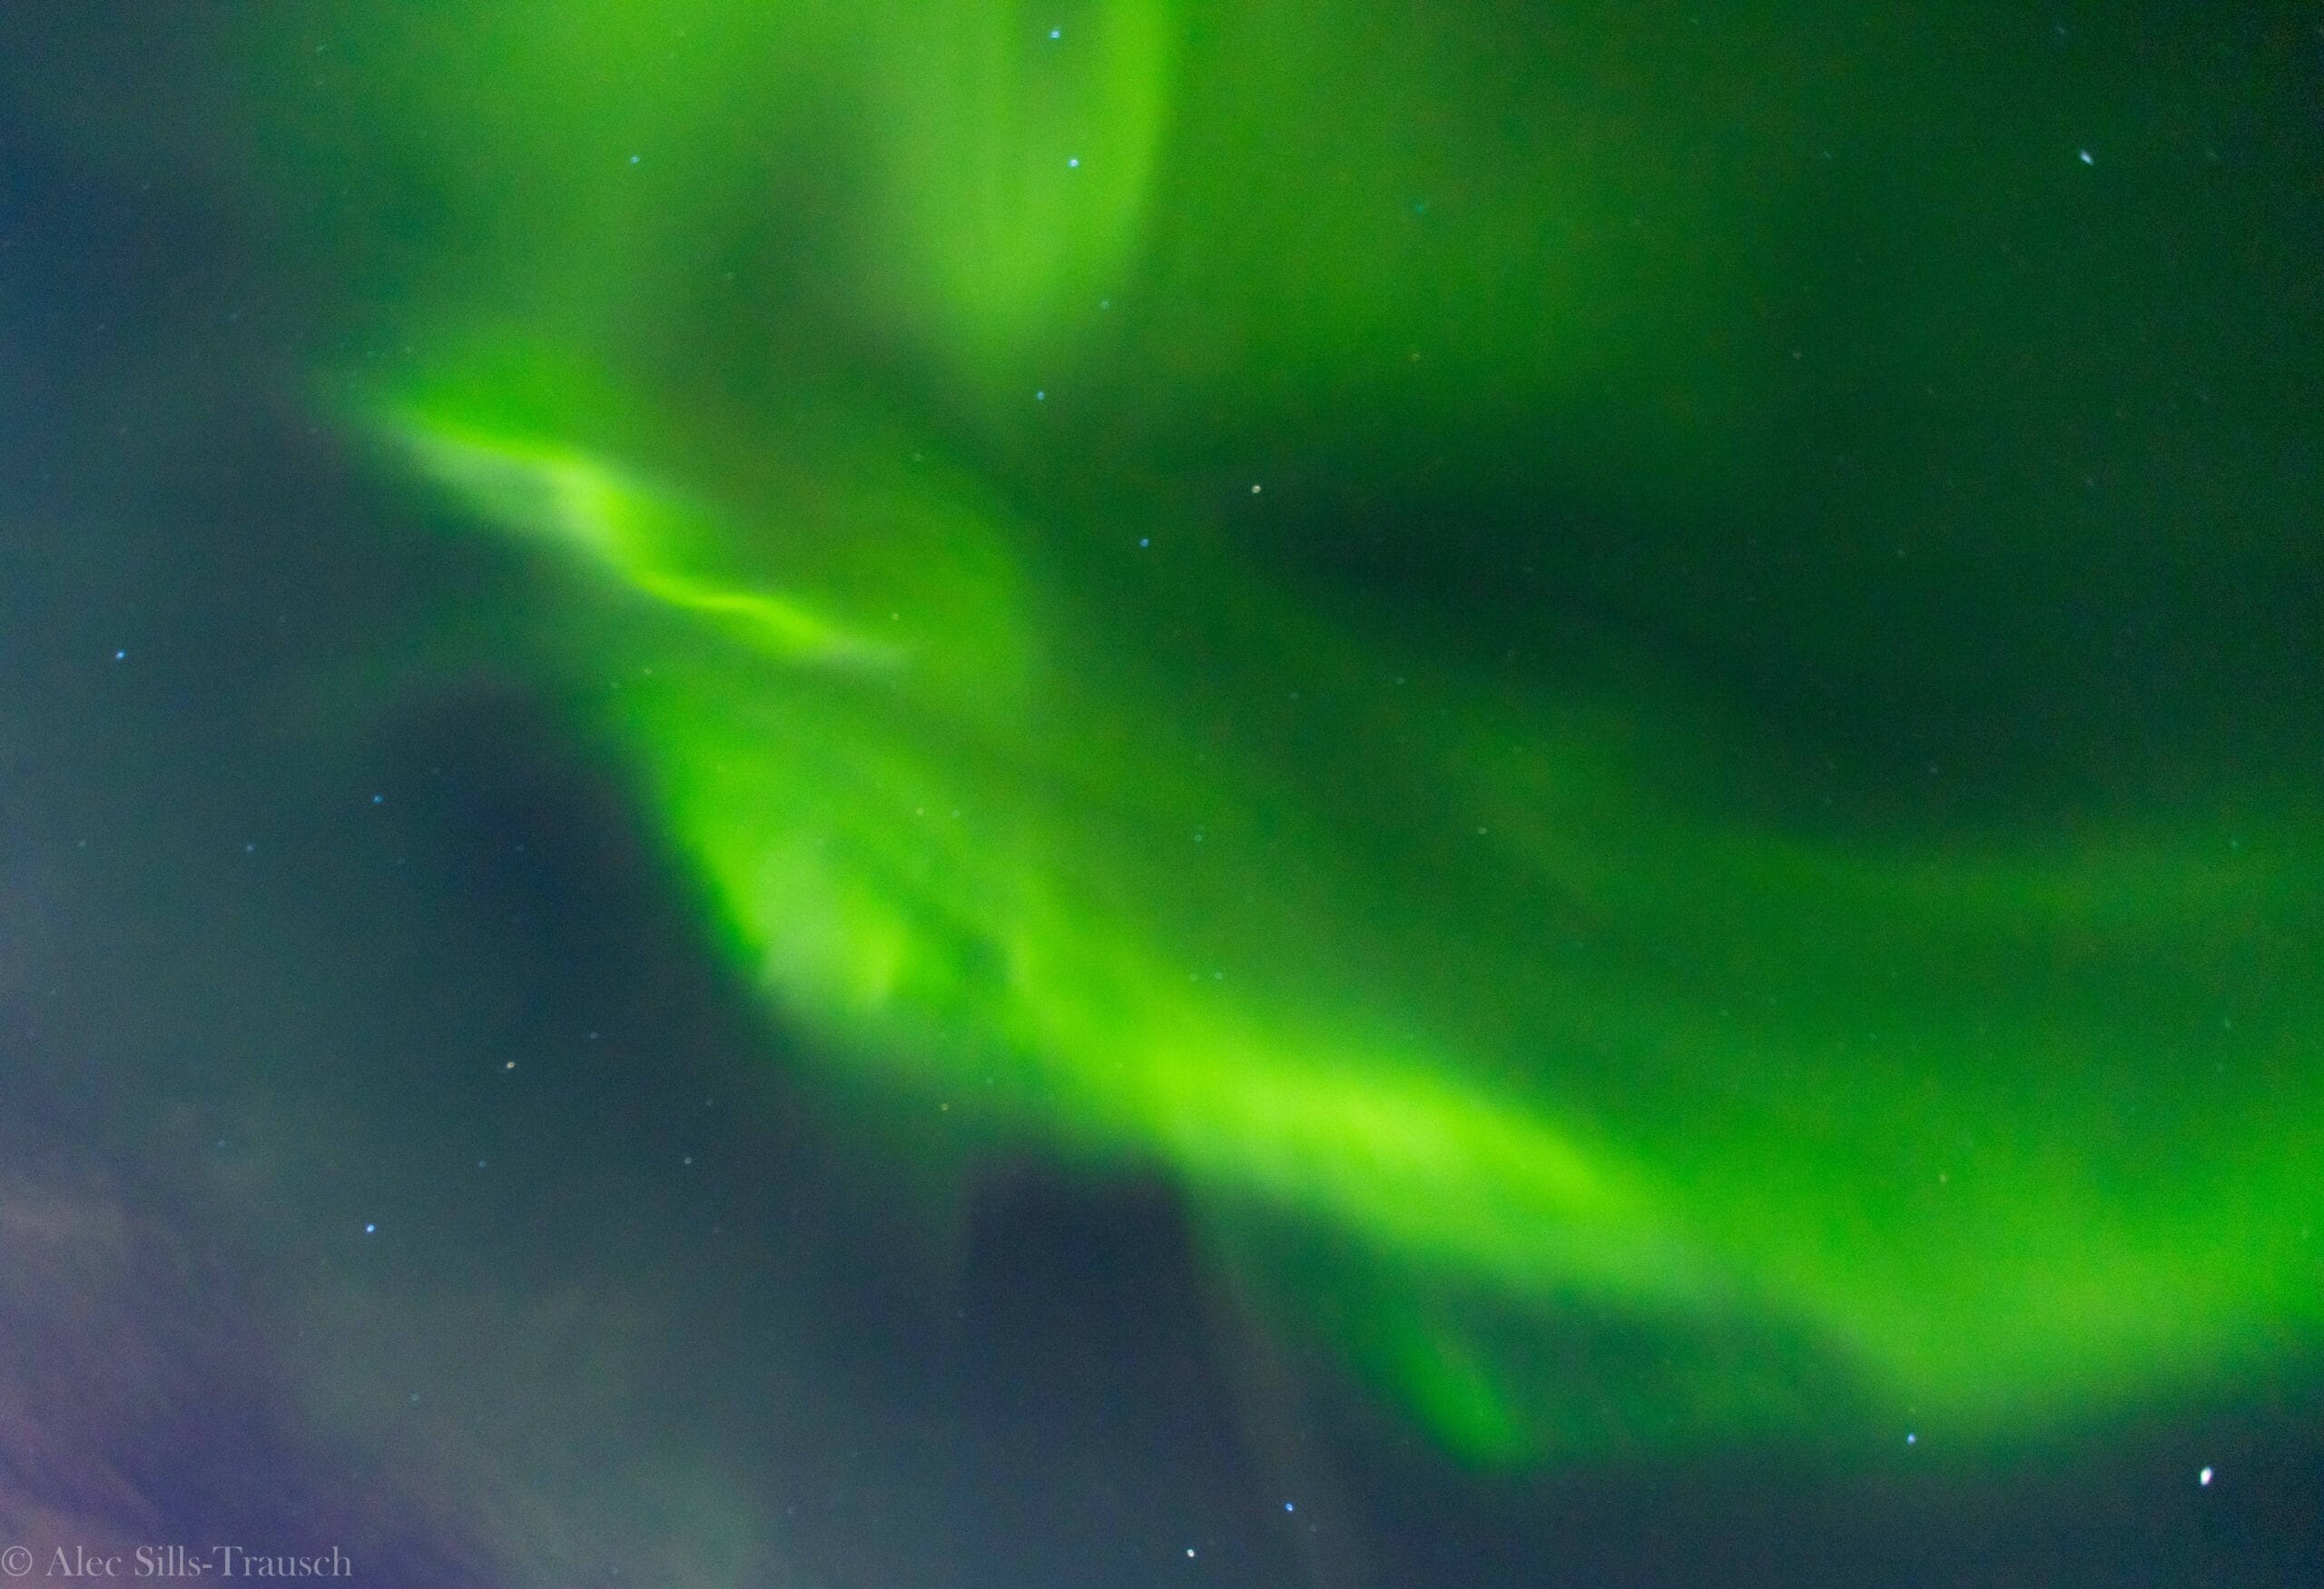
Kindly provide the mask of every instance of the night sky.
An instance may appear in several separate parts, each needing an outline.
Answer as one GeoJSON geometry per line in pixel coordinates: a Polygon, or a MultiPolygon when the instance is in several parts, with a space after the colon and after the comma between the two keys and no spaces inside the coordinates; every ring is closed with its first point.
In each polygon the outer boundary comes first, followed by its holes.
{"type": "Polygon", "coordinates": [[[2324,1569],[2324,10],[2296,6],[1213,3],[1209,0],[318,0],[296,6],[0,4],[0,1570],[12,1581],[332,1573],[371,1585],[919,1585],[2310,1584],[2324,1569]]]}

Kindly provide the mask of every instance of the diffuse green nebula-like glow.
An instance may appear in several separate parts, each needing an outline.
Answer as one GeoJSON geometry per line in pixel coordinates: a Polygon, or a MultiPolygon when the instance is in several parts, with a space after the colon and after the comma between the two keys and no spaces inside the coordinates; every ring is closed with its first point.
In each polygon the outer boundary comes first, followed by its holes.
{"type": "Polygon", "coordinates": [[[1797,351],[1753,348],[1787,129],[1772,73],[1809,117],[1812,72],[1771,43],[1698,79],[1751,86],[1748,107],[1641,91],[1638,65],[1723,48],[1607,8],[1195,6],[1137,0],[1059,5],[606,0],[516,8],[401,5],[324,83],[307,37],[255,24],[280,77],[250,168],[310,196],[399,359],[360,371],[359,420],[463,512],[543,551],[544,656],[611,728],[673,850],[698,874],[739,963],[819,1046],[979,1133],[1178,1176],[1256,1306],[1335,1342],[1457,1448],[1482,1456],[1913,1414],[1925,1426],[1997,1436],[2263,1370],[2313,1349],[2324,1323],[2314,1244],[2324,1120],[2319,834],[2295,816],[2108,827],[1892,842],[1807,834],[1723,796],[1717,713],[1647,688],[1568,695],[1489,677],[1419,639],[1391,654],[1256,568],[1216,508],[1216,465],[1298,430],[1611,434],[1652,479],[1716,500],[1746,449],[1779,431],[1797,351]]]}
{"type": "MultiPolygon", "coordinates": [[[[2311,1009],[2260,1010],[2275,1095],[2189,1099],[2175,1051],[2201,965],[2294,933],[2312,883],[2264,833],[2222,856],[2154,836],[2076,855],[1867,854],[1760,833],[1653,789],[1582,719],[1536,713],[1333,641],[1289,607],[1256,614],[1209,658],[1209,688],[1265,695],[1294,656],[1318,712],[1374,720],[1342,753],[1240,745],[1191,729],[1161,667],[1112,656],[1120,633],[1164,635],[1259,587],[1210,546],[1194,575],[1157,572],[1097,600],[1062,567],[1033,568],[1029,528],[898,444],[788,439],[800,474],[749,506],[694,502],[571,441],[477,430],[446,410],[404,410],[393,420],[420,465],[485,514],[564,547],[575,566],[574,662],[622,678],[605,701],[675,842],[708,880],[735,944],[783,1011],[842,1050],[995,1126],[1038,1130],[1069,1154],[1167,1164],[1226,1229],[1310,1230],[1317,1258],[1273,1262],[1287,1290],[1337,1292],[1360,1320],[1348,1339],[1458,1445],[1485,1455],[1658,1427],[1741,1426],[1912,1404],[1925,1419],[1986,1431],[2217,1372],[2319,1321],[2299,1233],[2315,1214],[2311,1009]],[[1363,780],[1368,745],[1399,744],[1398,799],[1425,790],[1429,807],[1384,810],[1363,780]]],[[[1266,1239],[1227,1241],[1267,1282],[1266,1239]]]]}

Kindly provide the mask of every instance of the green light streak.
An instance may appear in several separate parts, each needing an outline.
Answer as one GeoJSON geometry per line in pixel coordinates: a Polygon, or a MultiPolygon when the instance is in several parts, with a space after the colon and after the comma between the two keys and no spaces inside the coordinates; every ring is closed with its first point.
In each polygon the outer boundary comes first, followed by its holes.
{"type": "Polygon", "coordinates": [[[1114,0],[1114,4],[1032,6],[1017,0],[941,0],[876,13],[885,43],[871,97],[883,159],[872,269],[921,333],[989,369],[1031,339],[1053,339],[1059,325],[1088,321],[1137,231],[1167,106],[1176,8],[1170,0],[1114,0]],[[1062,20],[1059,39],[1049,38],[1049,18],[1062,20]]]}
{"type": "MultiPolygon", "coordinates": [[[[558,543],[599,591],[568,638],[582,666],[618,666],[628,685],[606,705],[670,834],[711,886],[735,950],[789,1017],[908,1089],[959,1105],[964,1130],[1037,1135],[1088,1161],[1167,1165],[1226,1229],[1313,1231],[1327,1258],[1268,1260],[1264,1236],[1228,1244],[1307,1301],[1336,1295],[1347,1345],[1460,1449],[1483,1459],[1667,1428],[1737,1430],[1916,1408],[1922,1425],[1989,1435],[2218,1375],[2323,1322],[2301,1231],[2317,1217],[2312,995],[2260,1008],[2275,1092],[2189,1100],[2158,1023],[2178,1022],[2206,963],[2294,943],[2316,893],[2289,831],[2223,856],[2125,834],[2067,856],[1820,851],[1659,794],[1586,714],[1561,722],[1444,677],[1416,684],[1351,745],[1403,743],[1434,808],[1388,812],[1329,756],[1277,743],[1265,761],[1196,735],[1108,631],[1165,634],[1254,587],[1221,564],[1185,587],[1161,577],[1118,607],[1078,609],[1068,583],[1016,565],[1033,531],[894,446],[817,457],[829,439],[793,439],[858,554],[895,581],[893,598],[832,600],[827,585],[723,584],[704,560],[832,538],[827,521],[699,507],[583,449],[407,408],[389,419],[419,464],[480,515],[558,543]],[[990,640],[951,668],[904,617],[940,555],[950,617],[990,640]],[[1544,1375],[1574,1318],[1596,1321],[1574,1376],[1544,1375]],[[1623,1417],[1596,1412],[1573,1378],[1618,1387],[1623,1417]]],[[[1285,609],[1264,613],[1212,665],[1231,676],[1295,656],[1323,698],[1378,700],[1382,666],[1285,609]]]]}
{"type": "MultiPolygon", "coordinates": [[[[2307,805],[1876,844],[1776,821],[1752,804],[1748,731],[1666,690],[1523,685],[1452,661],[1472,636],[1367,645],[1257,569],[1217,486],[1272,458],[1409,515],[1495,468],[1464,508],[1647,522],[1677,503],[1697,550],[1811,508],[1801,559],[1920,532],[1976,569],[2102,564],[2129,540],[2195,548],[2212,519],[2091,529],[2006,457],[2064,389],[2034,383],[1979,432],[1935,395],[2015,363],[2037,306],[1956,239],[2044,222],[2048,175],[1992,181],[1990,147],[1932,155],[1896,128],[1967,125],[1959,64],[1905,25],[1859,17],[1876,103],[1837,103],[1820,28],[1777,6],[1705,19],[1623,7],[1272,5],[948,0],[569,0],[547,5],[327,0],[235,13],[194,40],[206,64],[237,39],[253,86],[230,117],[184,113],[121,164],[184,158],[261,209],[331,291],[340,404],[468,518],[505,530],[541,576],[541,663],[607,728],[740,967],[874,1100],[942,1105],[973,1143],[1038,1141],[1084,1165],[1162,1167],[1185,1183],[1222,1258],[1285,1329],[1320,1332],[1458,1449],[1478,1458],[1891,1420],[1996,1439],[2176,1395],[2221,1394],[2312,1359],[2323,1326],[2324,841],[2307,805]],[[1854,447],[1858,399],[1900,458],[1831,502],[1825,453],[1854,447]],[[1918,214],[1922,166],[1947,159],[1975,207],[1918,214]],[[1968,325],[1992,355],[1965,374],[1938,345],[1968,325]],[[1965,496],[1923,452],[1960,433],[1965,496]]],[[[1801,671],[1854,658],[1886,617],[1793,602],[1801,671]]],[[[2188,503],[2228,489],[2191,467],[2188,503]]]]}
{"type": "Polygon", "coordinates": [[[671,568],[662,561],[666,541],[692,528],[686,508],[572,449],[546,445],[507,445],[480,435],[414,427],[410,430],[418,464],[433,477],[458,489],[473,505],[513,528],[564,544],[646,597],[679,611],[722,622],[753,648],[775,658],[802,662],[888,665],[897,660],[894,650],[857,637],[785,596],[724,586],[671,568]]]}

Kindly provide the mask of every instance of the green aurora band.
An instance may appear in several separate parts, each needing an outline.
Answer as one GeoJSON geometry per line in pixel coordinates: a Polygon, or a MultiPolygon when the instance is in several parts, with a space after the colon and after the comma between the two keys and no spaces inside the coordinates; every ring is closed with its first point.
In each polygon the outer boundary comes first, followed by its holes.
{"type": "Polygon", "coordinates": [[[386,415],[419,467],[485,517],[559,548],[574,568],[554,636],[636,766],[646,800],[707,884],[735,955],[801,1027],[1000,1135],[1030,1130],[1084,1161],[1167,1166],[1216,1223],[1220,1248],[1292,1296],[1332,1298],[1337,1327],[1455,1446],[1480,1456],[1915,1409],[1923,1426],[1991,1435],[2162,1383],[2245,1368],[2323,1323],[2307,1256],[2323,1124],[2307,1073],[2314,1010],[2273,1008],[2262,1091],[2191,1107],[2160,1037],[2223,963],[2262,964],[2304,937],[2316,901],[2305,835],[2257,829],[2225,854],[2130,834],[2063,851],[1815,847],[1689,808],[1620,728],[1379,656],[1265,601],[1223,546],[1173,558],[1063,549],[876,424],[795,419],[777,433],[784,467],[747,510],[690,502],[649,477],[506,421],[474,390],[386,415]]]}
{"type": "Polygon", "coordinates": [[[354,191],[337,243],[395,359],[318,370],[334,405],[462,519],[516,537],[542,594],[530,644],[628,763],[640,798],[714,908],[719,938],[783,1020],[891,1103],[948,1110],[970,1139],[1176,1178],[1241,1291],[1284,1330],[1315,1333],[1472,1459],[1914,1424],[1979,1443],[2296,1368],[2324,1330],[2314,1243],[2324,1126],[2323,835],[2291,805],[2221,824],[2186,819],[1884,837],[1803,832],[1754,806],[1737,734],[1674,687],[1531,686],[1329,616],[1244,545],[1222,498],[1240,439],[1321,411],[1378,414],[1384,433],[1494,430],[1595,408],[1620,469],[1718,481],[1776,421],[1732,327],[1771,271],[1748,247],[1773,210],[1744,154],[1729,183],[1689,174],[1751,102],[1813,120],[1815,87],[1756,32],[1712,81],[1760,84],[1765,101],[1669,98],[1670,138],[1639,131],[1637,64],[1711,49],[1583,7],[1562,55],[1478,8],[1248,6],[586,0],[544,7],[342,3],[369,51],[310,95],[308,34],[252,24],[251,165],[284,193],[354,191]],[[1042,438],[1133,386],[1148,390],[1142,429],[1078,432],[1077,489],[1039,489],[1042,438]],[[1236,390],[1236,430],[1201,417],[1236,390]]]}

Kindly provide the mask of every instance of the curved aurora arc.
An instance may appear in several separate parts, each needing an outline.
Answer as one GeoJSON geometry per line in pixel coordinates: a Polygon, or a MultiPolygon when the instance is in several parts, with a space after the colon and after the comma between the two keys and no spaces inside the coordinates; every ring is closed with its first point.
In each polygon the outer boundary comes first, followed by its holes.
{"type": "MultiPolygon", "coordinates": [[[[630,306],[653,297],[712,183],[592,203],[545,179],[504,223],[556,235],[469,281],[448,271],[414,311],[419,376],[362,400],[362,420],[468,516],[546,548],[540,662],[598,714],[672,847],[699,876],[725,943],[785,1019],[853,1067],[1000,1141],[1033,1137],[1078,1162],[1162,1168],[1184,1184],[1219,1258],[1286,1328],[1317,1328],[1457,1451],[1477,1459],[1880,1423],[1993,1439],[2265,1374],[2310,1349],[2324,1321],[2312,1240],[2324,1140],[2317,834],[2289,821],[2194,832],[1893,847],[1810,844],[1680,794],[1690,718],[1666,704],[1543,701],[1331,631],[1162,494],[1131,531],[1009,498],[934,431],[808,361],[759,372],[780,401],[617,378],[638,355],[630,306]],[[2221,1082],[2209,1058],[2232,1023],[2239,1080],[2221,1082]]],[[[872,9],[912,43],[860,96],[894,110],[862,206],[861,297],[974,409],[1087,323],[1097,287],[1129,256],[1164,146],[1171,9],[1157,1],[1088,8],[1102,44],[1076,67],[1018,67],[1014,7],[872,9]]],[[[491,108],[550,151],[603,106],[550,111],[553,73],[491,108]]],[[[830,47],[830,18],[803,5],[750,13],[749,25],[830,47]]],[[[1349,301],[1387,290],[1394,262],[1354,260],[1349,301]]],[[[699,90],[705,129],[732,111],[732,84],[699,90]]]]}
{"type": "MultiPolygon", "coordinates": [[[[2309,1252],[2319,1141],[2305,1026],[2275,1010],[2274,1095],[2219,1100],[2191,1127],[2180,1055],[2201,1039],[2156,1035],[2209,967],[2293,938],[2314,897],[2292,834],[2256,833],[2222,856],[2151,837],[2053,858],[1822,853],[1659,800],[1590,725],[1384,668],[1282,610],[1227,652],[1265,693],[1287,656],[1321,684],[1284,711],[1373,719],[1333,754],[1284,732],[1263,760],[1177,720],[1144,658],[1121,656],[1119,597],[1078,611],[1068,558],[1035,568],[1031,531],[877,425],[797,424],[786,439],[796,471],[755,518],[697,503],[567,441],[479,427],[442,403],[398,409],[385,420],[418,467],[483,518],[556,547],[566,570],[554,641],[630,755],[645,800],[708,886],[731,947],[783,1014],[861,1064],[1000,1135],[1030,1131],[1081,1160],[1163,1165],[1183,1181],[1262,1293],[1328,1298],[1334,1330],[1455,1447],[1481,1456],[1874,1416],[1985,1436],[2260,1364],[2322,1323],[2309,1252]],[[1393,815],[1348,788],[1375,745],[1401,745],[1395,798],[1433,789],[1435,809],[1393,815]],[[773,577],[787,558],[812,589],[773,577]]],[[[1197,581],[1151,580],[1135,632],[1159,633],[1236,597],[1219,562],[1197,581]]]]}

